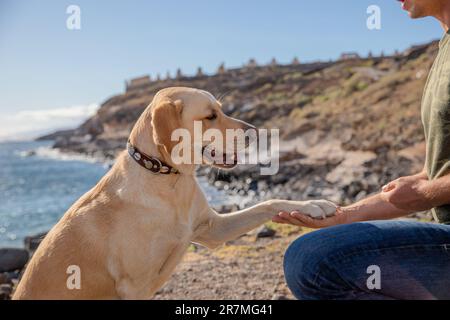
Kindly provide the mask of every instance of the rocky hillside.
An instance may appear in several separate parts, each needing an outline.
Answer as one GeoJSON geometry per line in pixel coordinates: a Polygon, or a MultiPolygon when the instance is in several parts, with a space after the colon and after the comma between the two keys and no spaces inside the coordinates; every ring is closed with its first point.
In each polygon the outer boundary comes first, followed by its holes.
{"type": "Polygon", "coordinates": [[[68,151],[113,158],[119,150],[123,150],[128,135],[134,123],[158,90],[171,86],[186,86],[205,89],[221,99],[226,113],[249,122],[259,127],[279,128],[282,140],[281,168],[279,175],[262,177],[255,168],[239,168],[231,173],[206,172],[217,186],[247,195],[256,200],[267,197],[302,198],[327,197],[338,202],[348,202],[377,190],[384,183],[400,175],[421,169],[424,154],[423,135],[420,117],[420,101],[427,75],[438,49],[437,41],[426,45],[414,47],[395,56],[358,58],[322,63],[279,65],[273,63],[266,66],[248,65],[242,68],[226,70],[222,68],[216,75],[206,76],[185,77],[179,74],[176,79],[143,82],[137,85],[127,86],[126,92],[112,97],[104,102],[96,115],[69,134],[65,132],[56,139],[55,147],[68,151]]]}

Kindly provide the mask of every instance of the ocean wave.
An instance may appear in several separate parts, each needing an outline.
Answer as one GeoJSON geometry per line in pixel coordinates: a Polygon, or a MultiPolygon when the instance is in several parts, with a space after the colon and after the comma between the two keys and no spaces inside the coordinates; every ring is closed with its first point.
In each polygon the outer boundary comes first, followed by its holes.
{"type": "Polygon", "coordinates": [[[78,161],[91,163],[102,164],[106,166],[112,165],[113,161],[109,160],[102,159],[87,155],[75,153],[62,152],[60,149],[56,149],[49,146],[43,146],[35,149],[20,151],[19,154],[20,157],[37,157],[55,160],[62,161],[78,161]]]}

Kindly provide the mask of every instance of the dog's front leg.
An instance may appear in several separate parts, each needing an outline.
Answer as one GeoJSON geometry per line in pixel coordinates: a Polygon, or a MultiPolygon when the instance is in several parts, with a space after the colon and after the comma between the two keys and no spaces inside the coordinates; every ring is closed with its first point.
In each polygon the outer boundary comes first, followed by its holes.
{"type": "Polygon", "coordinates": [[[227,241],[232,240],[249,231],[255,228],[274,217],[279,211],[299,211],[314,218],[323,218],[332,215],[336,212],[336,205],[331,202],[324,200],[300,201],[274,200],[270,200],[243,210],[226,214],[219,214],[209,208],[208,217],[197,227],[193,241],[209,248],[214,248],[222,244],[227,241]]]}

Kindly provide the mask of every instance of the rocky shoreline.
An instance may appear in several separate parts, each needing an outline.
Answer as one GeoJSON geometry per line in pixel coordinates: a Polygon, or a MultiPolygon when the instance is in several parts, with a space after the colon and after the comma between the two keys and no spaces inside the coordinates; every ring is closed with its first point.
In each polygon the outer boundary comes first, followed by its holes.
{"type": "Polygon", "coordinates": [[[47,233],[42,233],[35,235],[26,237],[24,240],[24,248],[0,248],[0,300],[9,300],[17,283],[18,283],[26,265],[33,254],[46,234],[47,233]]]}

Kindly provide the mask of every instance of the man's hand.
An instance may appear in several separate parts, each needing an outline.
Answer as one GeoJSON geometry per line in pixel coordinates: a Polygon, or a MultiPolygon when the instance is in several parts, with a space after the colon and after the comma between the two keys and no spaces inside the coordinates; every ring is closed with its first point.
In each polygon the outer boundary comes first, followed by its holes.
{"type": "Polygon", "coordinates": [[[430,183],[429,180],[416,175],[417,176],[402,177],[390,183],[383,187],[381,195],[383,199],[396,207],[396,208],[410,212],[424,211],[433,208],[434,206],[429,196],[429,187],[430,183]]]}
{"type": "Polygon", "coordinates": [[[274,222],[284,224],[288,224],[300,226],[310,228],[323,228],[335,225],[347,223],[348,214],[341,209],[342,208],[338,208],[334,216],[322,219],[314,219],[308,216],[303,213],[296,211],[290,213],[288,212],[281,212],[271,220],[274,222]]]}

